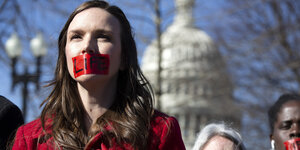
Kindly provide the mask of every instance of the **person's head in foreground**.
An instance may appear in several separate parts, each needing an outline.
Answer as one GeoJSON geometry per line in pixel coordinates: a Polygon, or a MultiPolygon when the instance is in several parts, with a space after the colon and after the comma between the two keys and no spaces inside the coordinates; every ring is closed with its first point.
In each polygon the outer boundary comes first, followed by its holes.
{"type": "Polygon", "coordinates": [[[212,123],[207,125],[202,129],[197,138],[194,145],[193,150],[246,150],[241,137],[239,133],[238,132],[222,123],[223,124],[218,124],[212,123]]]}
{"type": "MultiPolygon", "coordinates": [[[[270,108],[268,112],[269,123],[270,131],[271,131],[270,136],[271,145],[272,149],[277,150],[286,150],[285,142],[286,142],[288,147],[287,149],[291,150],[293,149],[289,146],[295,145],[293,141],[294,140],[298,140],[300,137],[300,95],[296,94],[282,94],[278,99],[270,108]]],[[[294,149],[296,148],[295,146],[294,149]]]]}
{"type": "Polygon", "coordinates": [[[69,17],[59,36],[58,45],[59,51],[54,80],[52,82],[53,89],[51,93],[43,103],[44,107],[40,118],[41,126],[38,120],[33,122],[19,128],[15,140],[15,149],[25,146],[29,149],[34,149],[42,147],[49,149],[59,148],[66,149],[160,149],[168,148],[171,149],[184,149],[179,126],[177,120],[164,114],[154,111],[151,87],[139,68],[137,57],[137,51],[130,25],[125,15],[120,8],[108,4],[107,2],[94,0],[85,2],[78,7],[69,17]]]}

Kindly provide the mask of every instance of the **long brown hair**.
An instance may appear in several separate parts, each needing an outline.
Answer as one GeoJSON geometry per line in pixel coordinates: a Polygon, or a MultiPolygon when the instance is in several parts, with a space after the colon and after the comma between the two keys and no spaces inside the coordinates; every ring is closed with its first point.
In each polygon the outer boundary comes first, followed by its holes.
{"type": "Polygon", "coordinates": [[[53,86],[53,90],[43,103],[44,107],[41,114],[42,126],[44,130],[48,127],[47,120],[51,119],[52,134],[47,136],[52,136],[56,145],[65,149],[82,149],[89,140],[88,136],[93,136],[99,132],[103,132],[105,138],[111,144],[112,138],[115,138],[116,143],[120,145],[124,142],[131,144],[136,149],[144,149],[147,145],[148,131],[150,127],[150,122],[153,111],[153,93],[147,80],[142,73],[138,64],[136,45],[132,33],[130,24],[122,10],[115,6],[110,6],[106,1],[88,1],[82,4],[71,14],[61,32],[59,37],[58,44],[59,53],[54,78],[48,86],[53,86]],[[122,49],[121,60],[121,66],[125,66],[119,72],[117,83],[117,94],[113,104],[107,112],[97,119],[96,124],[92,126],[92,131],[87,135],[84,131],[84,117],[85,111],[78,92],[76,82],[69,74],[67,67],[65,52],[66,39],[68,27],[75,16],[80,12],[93,7],[104,9],[118,19],[121,27],[121,45],[122,49]],[[109,124],[113,130],[105,130],[105,126],[109,124]]]}

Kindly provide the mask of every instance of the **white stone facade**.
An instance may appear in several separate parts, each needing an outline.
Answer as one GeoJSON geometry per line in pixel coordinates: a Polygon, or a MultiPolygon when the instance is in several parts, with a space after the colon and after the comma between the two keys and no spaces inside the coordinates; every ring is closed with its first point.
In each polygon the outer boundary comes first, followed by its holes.
{"type": "MultiPolygon", "coordinates": [[[[162,80],[161,84],[162,94],[160,98],[162,111],[174,116],[178,119],[181,128],[184,141],[187,149],[191,149],[197,134],[203,126],[212,121],[224,121],[230,123],[234,123],[235,127],[239,128],[240,114],[232,98],[233,86],[228,76],[225,64],[220,53],[217,49],[212,40],[207,34],[194,26],[192,15],[193,0],[176,0],[177,13],[173,22],[162,35],[162,60],[161,64],[162,68],[161,76],[162,80]]],[[[151,83],[154,88],[156,88],[156,81],[158,65],[158,50],[156,40],[146,50],[142,62],[142,70],[151,83]]]]}

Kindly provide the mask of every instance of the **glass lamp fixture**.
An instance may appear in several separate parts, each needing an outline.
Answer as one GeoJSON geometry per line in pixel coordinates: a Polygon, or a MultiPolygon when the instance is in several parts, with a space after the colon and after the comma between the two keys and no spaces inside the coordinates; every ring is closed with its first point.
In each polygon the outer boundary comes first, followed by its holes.
{"type": "Polygon", "coordinates": [[[47,52],[46,42],[44,41],[42,33],[38,32],[40,33],[37,33],[36,37],[35,37],[30,41],[30,45],[31,49],[32,52],[35,57],[45,56],[47,52]]]}
{"type": "Polygon", "coordinates": [[[22,46],[19,38],[17,34],[15,33],[13,33],[9,38],[5,44],[5,48],[6,52],[10,58],[15,58],[20,56],[22,52],[22,46]]]}

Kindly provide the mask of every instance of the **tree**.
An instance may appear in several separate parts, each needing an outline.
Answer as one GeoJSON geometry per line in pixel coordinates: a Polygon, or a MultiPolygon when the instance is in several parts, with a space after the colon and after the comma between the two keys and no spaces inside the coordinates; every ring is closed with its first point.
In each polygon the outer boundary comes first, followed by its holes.
{"type": "Polygon", "coordinates": [[[244,125],[247,129],[247,131],[244,130],[249,146],[254,145],[262,145],[255,148],[265,149],[269,147],[268,136],[267,118],[266,116],[268,107],[277,99],[280,94],[287,92],[295,92],[300,93],[300,50],[297,43],[300,42],[299,33],[300,35],[300,1],[292,0],[256,0],[252,1],[236,0],[229,0],[223,9],[224,13],[219,21],[223,24],[219,26],[214,25],[210,30],[214,33],[217,44],[227,60],[228,66],[235,85],[235,95],[243,104],[242,106],[246,109],[245,116],[248,121],[244,121],[244,125]],[[252,140],[255,139],[263,139],[267,140],[252,140]]]}

